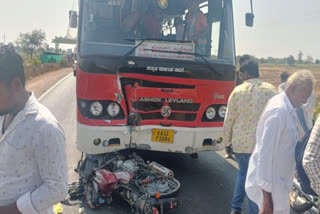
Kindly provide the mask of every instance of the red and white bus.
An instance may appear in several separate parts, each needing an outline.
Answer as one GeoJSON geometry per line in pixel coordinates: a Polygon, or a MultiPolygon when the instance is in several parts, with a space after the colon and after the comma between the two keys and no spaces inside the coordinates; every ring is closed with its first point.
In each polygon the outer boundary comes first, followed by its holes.
{"type": "Polygon", "coordinates": [[[185,38],[185,34],[177,40],[178,35],[177,25],[173,21],[180,20],[184,28],[188,26],[185,20],[190,6],[190,0],[80,0],[79,7],[78,23],[72,21],[71,25],[78,28],[78,67],[76,75],[77,81],[77,144],[80,151],[89,154],[100,154],[132,148],[146,150],[192,154],[204,151],[217,151],[223,149],[223,124],[228,98],[235,85],[236,77],[236,62],[232,0],[199,0],[198,5],[208,24],[202,35],[206,38],[207,42],[202,53],[197,52],[197,42],[185,38]],[[149,33],[157,31],[156,35],[149,33]]]}

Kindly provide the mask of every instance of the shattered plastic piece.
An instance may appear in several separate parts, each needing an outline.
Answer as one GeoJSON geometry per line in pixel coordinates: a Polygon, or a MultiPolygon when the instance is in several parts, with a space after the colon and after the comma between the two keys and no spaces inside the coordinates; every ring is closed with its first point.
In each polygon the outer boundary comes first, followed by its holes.
{"type": "Polygon", "coordinates": [[[116,188],[117,184],[117,179],[115,175],[111,172],[103,169],[104,170],[99,170],[95,172],[96,176],[94,178],[95,183],[97,184],[100,191],[103,195],[104,196],[109,197],[116,188]]]}
{"type": "Polygon", "coordinates": [[[54,210],[55,214],[59,214],[63,213],[63,208],[61,204],[62,203],[59,203],[54,206],[54,210]]]}
{"type": "Polygon", "coordinates": [[[138,166],[136,161],[134,160],[126,160],[123,164],[123,169],[124,171],[133,172],[139,169],[139,166],[138,166]]]}
{"type": "Polygon", "coordinates": [[[104,204],[106,202],[103,198],[99,197],[98,200],[99,205],[100,204],[104,204]]]}
{"type": "Polygon", "coordinates": [[[157,208],[153,207],[152,210],[152,214],[160,214],[160,213],[157,208]]]}
{"type": "Polygon", "coordinates": [[[115,93],[116,98],[118,103],[120,104],[124,97],[121,93],[115,93]]]}
{"type": "Polygon", "coordinates": [[[129,183],[133,177],[133,174],[131,174],[128,172],[115,172],[114,174],[119,182],[123,184],[129,184],[129,183]]]}

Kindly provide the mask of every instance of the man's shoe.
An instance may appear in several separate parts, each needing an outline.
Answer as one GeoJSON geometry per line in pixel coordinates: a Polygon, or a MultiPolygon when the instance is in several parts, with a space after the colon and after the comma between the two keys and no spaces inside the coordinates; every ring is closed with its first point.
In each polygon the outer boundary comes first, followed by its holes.
{"type": "Polygon", "coordinates": [[[241,214],[241,212],[238,212],[232,211],[231,214],[241,214]]]}

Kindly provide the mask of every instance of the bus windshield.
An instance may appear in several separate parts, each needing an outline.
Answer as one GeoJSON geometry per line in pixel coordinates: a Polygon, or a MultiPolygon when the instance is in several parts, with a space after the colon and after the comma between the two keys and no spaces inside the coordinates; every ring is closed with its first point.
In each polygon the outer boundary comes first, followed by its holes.
{"type": "Polygon", "coordinates": [[[183,60],[196,60],[197,55],[201,55],[208,60],[222,60],[230,63],[235,64],[235,52],[233,23],[232,0],[121,0],[81,0],[80,23],[80,56],[98,55],[122,56],[129,52],[138,44],[142,46],[136,49],[132,55],[138,57],[165,58],[183,60]],[[184,55],[187,51],[188,55],[184,55]]]}

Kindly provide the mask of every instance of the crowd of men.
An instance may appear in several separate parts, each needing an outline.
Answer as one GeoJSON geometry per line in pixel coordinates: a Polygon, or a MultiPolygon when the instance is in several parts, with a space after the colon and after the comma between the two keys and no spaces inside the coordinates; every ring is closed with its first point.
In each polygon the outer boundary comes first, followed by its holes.
{"type": "MultiPolygon", "coordinates": [[[[246,55],[240,59],[240,76],[243,83],[237,86],[230,95],[224,125],[226,153],[228,159],[232,154],[230,148],[231,144],[239,169],[233,199],[231,204],[232,214],[240,214],[246,194],[248,198],[248,214],[290,214],[289,195],[293,182],[295,170],[295,149],[297,141],[305,135],[312,126],[313,112],[316,100],[314,90],[314,76],[309,70],[300,70],[290,76],[285,72],[281,74],[281,82],[278,91],[270,84],[263,82],[259,79],[259,67],[257,62],[253,57],[246,55]]],[[[313,130],[304,155],[303,165],[310,180],[311,186],[316,193],[320,194],[320,120],[318,119],[313,130]]]]}

